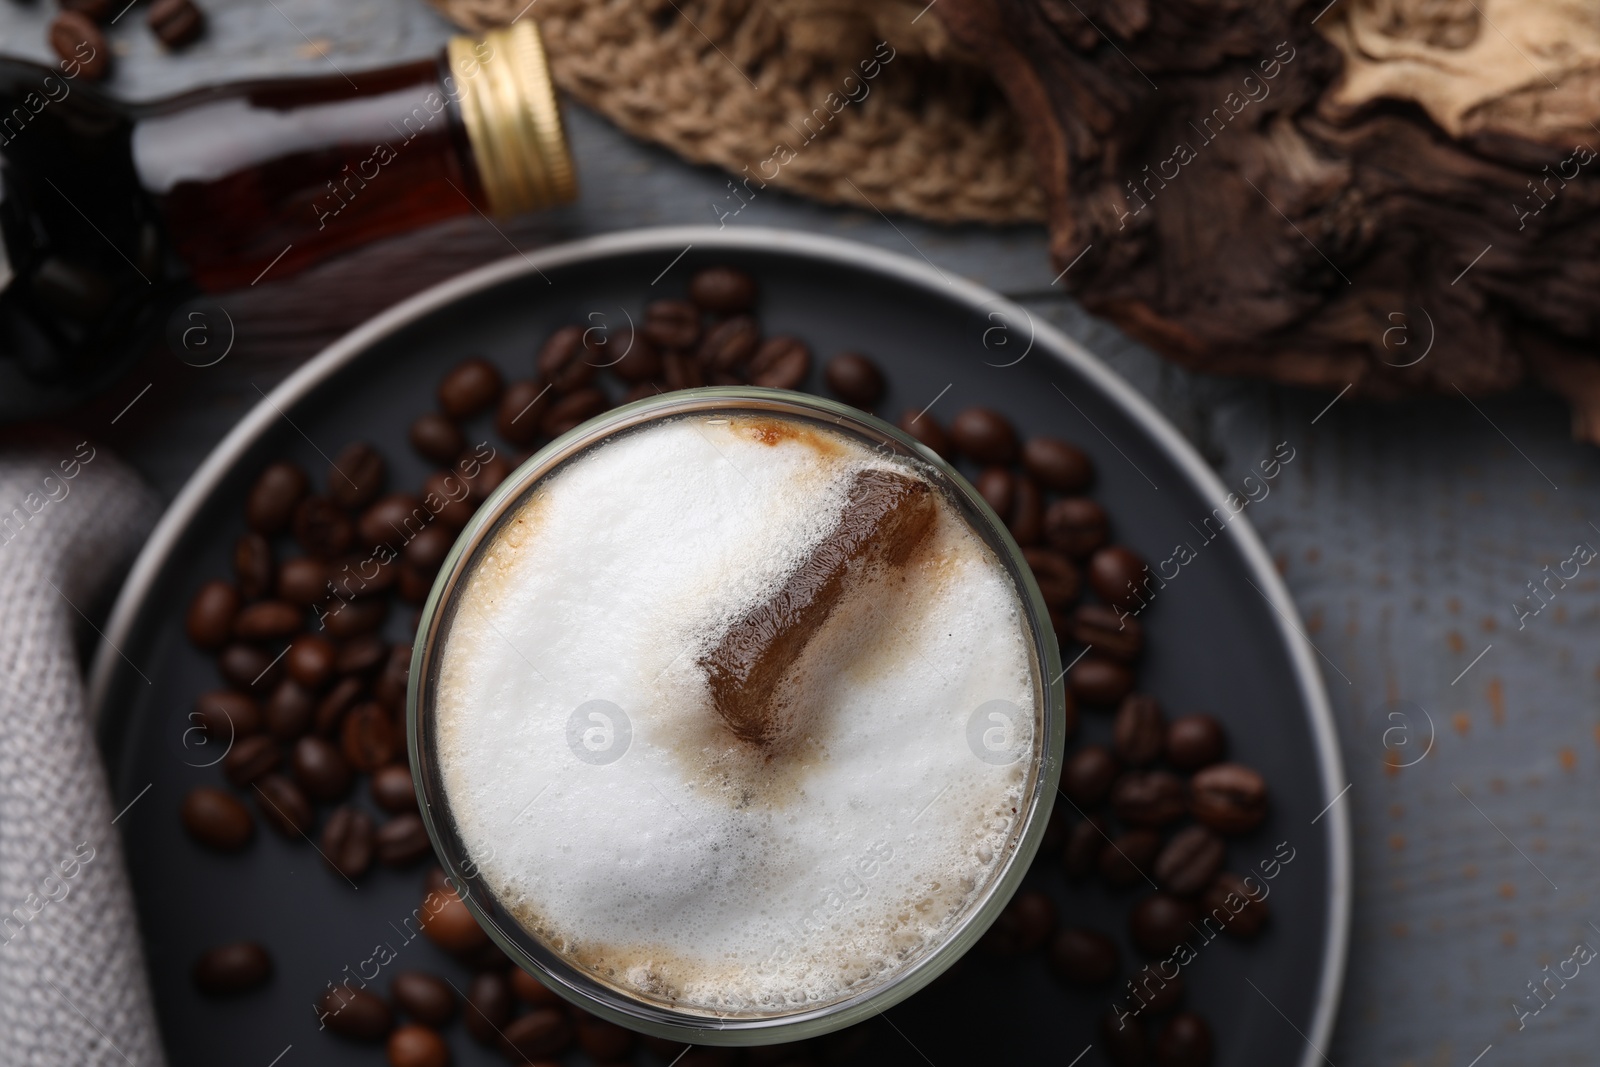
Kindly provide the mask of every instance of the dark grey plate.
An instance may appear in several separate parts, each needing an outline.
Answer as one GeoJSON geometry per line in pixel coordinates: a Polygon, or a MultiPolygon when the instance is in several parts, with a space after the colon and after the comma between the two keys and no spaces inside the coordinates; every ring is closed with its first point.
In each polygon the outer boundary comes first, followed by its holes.
{"type": "MultiPolygon", "coordinates": [[[[182,833],[176,810],[189,787],[222,783],[217,754],[184,741],[194,695],[219,683],[211,662],[183,638],[182,611],[201,581],[228,573],[247,488],[265,462],[287,456],[320,475],[345,443],[368,439],[390,457],[392,485],[418,486],[429,470],[405,443],[409,420],[431,407],[439,376],[465,354],[487,354],[511,377],[528,377],[535,344],[559,324],[618,325],[653,298],[680,295],[693,269],[728,262],[759,277],[763,328],[802,335],[821,356],[850,347],[873,355],[893,383],[883,413],[928,406],[943,419],[974,403],[1005,410],[1024,433],[1049,433],[1080,443],[1098,464],[1096,495],[1112,513],[1117,538],[1157,562],[1186,541],[1197,551],[1141,616],[1151,640],[1140,681],[1173,714],[1209,710],[1227,723],[1234,757],[1264,770],[1273,789],[1272,815],[1260,831],[1230,844],[1228,866],[1241,873],[1294,850],[1271,882],[1272,925],[1253,945],[1216,937],[1185,968],[1189,1004],[1214,1024],[1220,1065],[1315,1064],[1328,1042],[1345,959],[1351,881],[1344,778],[1324,690],[1292,603],[1254,532],[1241,516],[1209,543],[1197,529],[1228,492],[1172,427],[1132,389],[1074,343],[993,293],[912,260],[836,239],[779,231],[676,228],[611,235],[510,258],[421,293],[358,329],[294,373],[234,429],[180,493],[137,562],[116,606],[94,666],[90,691],[119,808],[152,782],[149,794],[122,824],[166,1044],[173,1064],[267,1063],[292,1044],[292,1065],[383,1063],[383,1052],[318,1033],[313,999],[386,947],[395,956],[373,983],[381,993],[397,969],[434,969],[464,988],[469,974],[405,925],[421,897],[421,875],[377,869],[354,889],[327,869],[313,848],[265,832],[240,856],[205,853],[182,833]],[[187,977],[193,958],[212,943],[246,937],[262,940],[276,955],[277,975],[266,990],[222,1004],[200,998],[187,977]]],[[[1051,978],[1040,953],[1013,962],[972,954],[957,974],[893,1010],[891,1024],[865,1023],[865,1047],[833,1061],[869,1064],[1108,1063],[1095,1023],[1126,991],[1072,992],[1051,978]]],[[[1130,894],[1067,884],[1053,855],[1037,861],[1028,881],[1055,896],[1065,923],[1102,927],[1122,941],[1125,972],[1136,955],[1124,929],[1130,894]]],[[[457,1021],[448,1034],[458,1065],[504,1062],[469,1039],[457,1021]]],[[[1079,738],[1106,740],[1108,717],[1087,712],[1079,738]]],[[[397,612],[390,637],[406,634],[397,612]]]]}

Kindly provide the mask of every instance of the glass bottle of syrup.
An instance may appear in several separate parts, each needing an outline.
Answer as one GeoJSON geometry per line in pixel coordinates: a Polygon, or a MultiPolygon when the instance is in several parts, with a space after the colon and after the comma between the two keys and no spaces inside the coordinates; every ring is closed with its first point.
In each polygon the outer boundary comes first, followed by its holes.
{"type": "MultiPolygon", "coordinates": [[[[475,39],[455,37],[437,58],[352,75],[243,82],[201,89],[151,103],[123,104],[77,81],[78,59],[54,67],[0,58],[0,394],[20,390],[41,405],[81,396],[117,373],[176,302],[199,290],[220,291],[287,276],[342,250],[464,213],[510,216],[572,200],[576,181],[541,40],[531,21],[475,39]]],[[[13,400],[0,402],[0,415],[22,414],[13,400]]]]}

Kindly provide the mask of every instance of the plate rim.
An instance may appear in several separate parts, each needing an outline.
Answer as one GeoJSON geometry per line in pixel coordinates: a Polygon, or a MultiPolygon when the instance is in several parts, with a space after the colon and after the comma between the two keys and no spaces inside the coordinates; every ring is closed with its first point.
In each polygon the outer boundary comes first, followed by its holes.
{"type": "MultiPolygon", "coordinates": [[[[175,496],[140,551],[117,596],[93,657],[85,697],[97,738],[107,727],[106,701],[126,642],[140,609],[186,528],[236,463],[288,408],[376,343],[453,302],[525,275],[606,257],[694,247],[785,253],[873,271],[975,309],[1023,317],[1047,353],[1091,381],[1149,434],[1157,445],[1208,498],[1222,502],[1230,492],[1189,442],[1152,402],[1081,344],[1047,322],[1038,321],[1021,305],[978,283],[901,254],[845,238],[772,227],[747,227],[732,231],[707,225],[640,228],[588,237],[504,257],[435,284],[388,307],[323,348],[262,397],[216,445],[175,496]]],[[[1345,781],[1341,749],[1326,689],[1294,602],[1248,516],[1240,515],[1227,526],[1273,611],[1301,694],[1307,706],[1323,793],[1331,843],[1324,954],[1302,1067],[1313,1067],[1322,1059],[1339,1007],[1348,957],[1352,899],[1350,822],[1334,783],[1345,781]]]]}

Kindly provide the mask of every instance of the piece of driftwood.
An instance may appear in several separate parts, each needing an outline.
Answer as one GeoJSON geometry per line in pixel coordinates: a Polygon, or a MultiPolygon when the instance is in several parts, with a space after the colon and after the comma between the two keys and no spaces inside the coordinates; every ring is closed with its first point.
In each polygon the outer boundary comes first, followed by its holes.
{"type": "Polygon", "coordinates": [[[942,0],[934,9],[959,42],[982,57],[1022,118],[1049,200],[1052,251],[1064,285],[1087,306],[1186,366],[1390,398],[1421,389],[1478,396],[1534,379],[1562,393],[1572,405],[1574,435],[1600,443],[1600,48],[1600,26],[1589,0],[1098,0],[942,0]]]}

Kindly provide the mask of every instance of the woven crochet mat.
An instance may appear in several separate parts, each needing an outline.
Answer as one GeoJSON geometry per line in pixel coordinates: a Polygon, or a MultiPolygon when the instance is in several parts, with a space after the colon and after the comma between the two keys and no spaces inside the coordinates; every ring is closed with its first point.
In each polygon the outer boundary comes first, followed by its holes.
{"type": "Polygon", "coordinates": [[[720,211],[731,213],[767,184],[824,201],[948,222],[1014,223],[1043,220],[1046,206],[1015,117],[986,74],[964,58],[938,21],[912,0],[534,0],[430,0],[446,17],[473,33],[509,23],[526,11],[544,33],[556,82],[562,89],[635,136],[661,144],[692,162],[718,165],[738,178],[720,211]]]}

